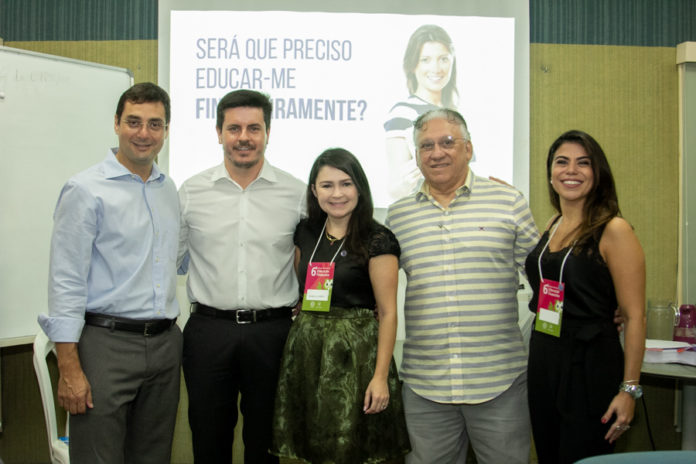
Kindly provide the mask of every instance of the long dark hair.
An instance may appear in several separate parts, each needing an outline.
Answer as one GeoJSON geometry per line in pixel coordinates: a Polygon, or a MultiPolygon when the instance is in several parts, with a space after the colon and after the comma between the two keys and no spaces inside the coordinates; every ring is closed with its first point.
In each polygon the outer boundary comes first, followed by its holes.
{"type": "Polygon", "coordinates": [[[360,260],[367,261],[368,257],[367,245],[370,231],[373,220],[373,205],[371,193],[367,178],[357,158],[350,152],[342,148],[331,148],[326,150],[318,156],[313,165],[310,172],[307,189],[307,209],[309,222],[315,228],[321,229],[328,215],[321,209],[312,189],[315,185],[318,174],[322,167],[327,166],[338,169],[350,176],[358,192],[358,202],[350,218],[344,247],[347,251],[357,255],[360,260]]]}
{"type": "Polygon", "coordinates": [[[442,90],[442,103],[444,107],[456,109],[458,97],[458,92],[456,86],[457,75],[455,49],[452,40],[446,31],[442,28],[436,25],[423,25],[413,32],[408,42],[403,61],[403,69],[407,79],[407,85],[410,93],[414,95],[418,87],[418,83],[414,72],[419,62],[423,45],[427,42],[436,42],[440,43],[446,47],[452,56],[452,68],[450,78],[446,85],[442,90]]]}
{"type": "MultiPolygon", "coordinates": [[[[621,216],[616,192],[614,179],[605,153],[597,141],[587,133],[577,130],[570,130],[558,137],[553,143],[549,149],[547,160],[547,178],[551,179],[554,155],[563,143],[575,143],[583,147],[590,159],[593,172],[593,184],[584,204],[583,219],[582,223],[578,226],[576,247],[578,250],[587,248],[591,240],[598,242],[606,224],[616,216],[621,216]]],[[[561,215],[560,199],[550,182],[548,186],[551,205],[561,215]]]]}

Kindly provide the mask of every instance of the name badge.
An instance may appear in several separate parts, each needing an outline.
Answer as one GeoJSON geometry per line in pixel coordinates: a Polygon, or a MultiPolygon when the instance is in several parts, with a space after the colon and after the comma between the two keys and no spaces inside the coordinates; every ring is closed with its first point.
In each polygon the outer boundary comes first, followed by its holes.
{"type": "Polygon", "coordinates": [[[317,311],[328,312],[330,309],[330,305],[335,264],[334,262],[315,262],[308,265],[302,306],[302,310],[307,311],[317,311]]]}
{"type": "Polygon", "coordinates": [[[562,283],[547,279],[542,279],[540,283],[539,295],[536,320],[535,325],[535,330],[556,337],[560,337],[563,308],[564,292],[564,287],[562,283]]]}

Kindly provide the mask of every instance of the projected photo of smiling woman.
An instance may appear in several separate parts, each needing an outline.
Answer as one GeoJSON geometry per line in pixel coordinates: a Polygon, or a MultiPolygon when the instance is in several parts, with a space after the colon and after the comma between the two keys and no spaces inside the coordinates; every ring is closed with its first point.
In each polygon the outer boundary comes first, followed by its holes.
{"type": "Polygon", "coordinates": [[[389,177],[389,195],[393,201],[414,192],[421,182],[422,176],[416,164],[413,136],[413,123],[422,113],[441,107],[457,110],[458,94],[456,86],[456,62],[454,49],[451,38],[445,30],[435,25],[423,25],[414,31],[409,40],[403,60],[403,69],[407,78],[408,98],[393,105],[384,124],[386,135],[386,146],[389,177]]]}

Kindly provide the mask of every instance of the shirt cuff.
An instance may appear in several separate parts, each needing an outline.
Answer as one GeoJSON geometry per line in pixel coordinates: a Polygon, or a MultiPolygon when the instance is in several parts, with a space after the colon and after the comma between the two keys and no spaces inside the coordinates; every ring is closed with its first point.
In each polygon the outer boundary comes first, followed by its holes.
{"type": "Polygon", "coordinates": [[[65,317],[51,317],[41,313],[38,317],[38,323],[51,341],[61,343],[61,342],[74,343],[78,343],[85,323],[84,319],[80,319],[65,317]]]}

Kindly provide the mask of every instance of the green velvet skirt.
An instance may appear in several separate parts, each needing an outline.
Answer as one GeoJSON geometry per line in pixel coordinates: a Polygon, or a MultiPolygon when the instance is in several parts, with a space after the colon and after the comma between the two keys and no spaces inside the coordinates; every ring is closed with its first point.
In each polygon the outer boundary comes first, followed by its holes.
{"type": "Polygon", "coordinates": [[[388,462],[409,453],[410,446],[403,411],[401,387],[393,358],[390,365],[388,382],[390,398],[388,408],[380,413],[367,415],[363,413],[364,393],[374,373],[377,352],[378,324],[372,310],[359,308],[347,309],[332,307],[329,313],[302,311],[291,327],[283,355],[275,404],[272,453],[278,456],[302,460],[317,464],[324,463],[344,463],[351,464],[388,462]]]}

